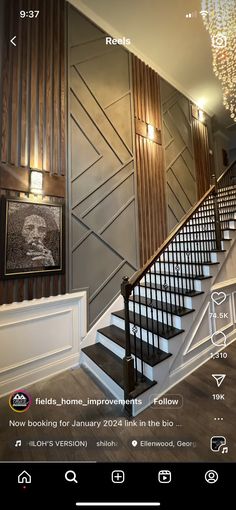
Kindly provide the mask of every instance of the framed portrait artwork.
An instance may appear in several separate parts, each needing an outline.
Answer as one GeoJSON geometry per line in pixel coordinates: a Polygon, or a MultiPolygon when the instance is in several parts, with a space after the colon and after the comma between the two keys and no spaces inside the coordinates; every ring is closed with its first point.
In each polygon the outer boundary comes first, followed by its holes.
{"type": "Polygon", "coordinates": [[[25,276],[34,274],[59,273],[63,271],[63,255],[64,219],[63,204],[55,203],[32,202],[25,200],[10,198],[5,198],[3,201],[3,235],[4,257],[2,274],[4,278],[23,275],[25,276]]]}

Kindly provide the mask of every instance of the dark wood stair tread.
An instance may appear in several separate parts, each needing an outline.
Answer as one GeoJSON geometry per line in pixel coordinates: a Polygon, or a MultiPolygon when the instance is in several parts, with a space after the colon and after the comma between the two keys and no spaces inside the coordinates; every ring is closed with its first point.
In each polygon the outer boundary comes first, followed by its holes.
{"type": "MultiPolygon", "coordinates": [[[[141,359],[141,346],[142,348],[142,353],[143,361],[152,367],[158,364],[164,360],[171,356],[171,353],[167,353],[158,348],[154,347],[154,350],[149,344],[149,353],[148,350],[148,346],[147,342],[143,341],[136,336],[136,353],[137,357],[141,359]]],[[[110,325],[100,329],[97,331],[123,348],[125,348],[125,331],[121,329],[114,325],[110,325]]],[[[130,335],[131,345],[131,351],[133,355],[135,352],[135,340],[133,335],[130,335]]]]}
{"type": "MultiPolygon", "coordinates": [[[[190,265],[192,266],[197,265],[204,266],[202,265],[207,265],[211,266],[212,265],[217,265],[221,263],[217,261],[212,262],[212,261],[203,262],[191,261],[193,262],[185,261],[174,261],[168,260],[168,256],[167,252],[165,252],[167,257],[167,259],[163,260],[157,260],[156,263],[169,264],[173,264],[177,266],[180,265],[190,265]]],[[[176,253],[180,254],[187,253],[189,252],[187,251],[183,252],[172,250],[174,251],[170,251],[169,254],[176,253]]],[[[195,253],[200,253],[200,251],[196,250],[195,253]]],[[[207,252],[202,252],[205,253],[207,252]]]]}
{"type": "MultiPolygon", "coordinates": [[[[93,345],[83,348],[82,351],[117,384],[124,390],[123,377],[123,360],[116,355],[100,343],[93,344],[93,345]]],[[[149,380],[145,375],[141,381],[141,375],[138,371],[138,376],[136,388],[132,391],[132,398],[135,398],[156,384],[158,382],[149,380]]]]}
{"type": "MultiPolygon", "coordinates": [[[[212,275],[194,275],[194,276],[184,273],[186,274],[182,274],[181,271],[177,273],[178,272],[173,273],[167,272],[169,273],[160,272],[156,271],[156,272],[153,271],[149,273],[152,275],[156,275],[168,278],[169,277],[179,278],[178,279],[184,278],[188,280],[203,280],[212,278],[212,275]]],[[[148,283],[147,284],[148,286],[148,283]]]]}
{"type": "MultiPolygon", "coordinates": [[[[185,331],[183,329],[179,329],[169,325],[144,317],[130,311],[129,314],[130,323],[134,324],[139,326],[141,318],[141,325],[142,329],[145,329],[168,340],[185,331]]],[[[124,309],[111,313],[121,319],[125,320],[125,313],[124,309]]]]}
{"type": "Polygon", "coordinates": [[[221,253],[222,251],[222,253],[226,252],[226,249],[215,249],[210,251],[213,253],[221,253]]]}
{"type": "MultiPolygon", "coordinates": [[[[175,253],[182,254],[192,253],[197,254],[201,253],[205,254],[209,252],[209,250],[205,249],[193,249],[186,249],[188,248],[176,251],[173,249],[174,250],[164,251],[166,252],[168,258],[168,253],[171,254],[175,253]]],[[[178,245],[181,244],[186,244],[192,242],[192,243],[196,241],[179,241],[178,239],[177,243],[178,245]]],[[[210,252],[222,252],[227,251],[224,249],[217,249],[211,250],[210,248],[210,252]]],[[[204,240],[199,241],[198,239],[197,243],[199,244],[205,242],[204,240]]],[[[169,245],[172,246],[174,245],[169,245]]]]}
{"type": "Polygon", "coordinates": [[[134,301],[139,304],[139,303],[145,306],[151,307],[151,306],[156,309],[159,310],[181,317],[186,315],[195,311],[194,309],[189,309],[185,307],[177,305],[159,301],[153,300],[155,299],[147,298],[143,297],[143,296],[134,295],[130,297],[130,301],[134,301]]]}
{"type": "MultiPolygon", "coordinates": [[[[209,224],[207,230],[192,230],[187,231],[185,230],[181,231],[177,234],[178,236],[183,235],[190,235],[201,234],[205,235],[207,232],[207,234],[216,232],[215,231],[215,228],[209,228],[209,224]]],[[[224,230],[235,230],[235,228],[229,227],[225,227],[221,229],[224,230]]],[[[202,241],[208,242],[209,240],[213,240],[209,238],[204,238],[206,239],[202,239],[202,241]]],[[[234,221],[236,221],[235,219],[234,221]]],[[[185,226],[184,228],[186,228],[185,226]]],[[[214,238],[212,239],[214,240],[214,238]]],[[[178,240],[177,241],[178,243],[178,240]]]]}

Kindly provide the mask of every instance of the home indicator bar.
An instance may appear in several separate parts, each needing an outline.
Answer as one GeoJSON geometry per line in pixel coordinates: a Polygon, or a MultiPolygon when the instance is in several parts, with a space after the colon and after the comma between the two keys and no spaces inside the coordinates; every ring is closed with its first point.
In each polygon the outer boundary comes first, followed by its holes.
{"type": "Polygon", "coordinates": [[[84,503],[80,502],[76,502],[76,506],[81,507],[153,507],[160,506],[159,502],[108,502],[88,502],[84,503]]]}

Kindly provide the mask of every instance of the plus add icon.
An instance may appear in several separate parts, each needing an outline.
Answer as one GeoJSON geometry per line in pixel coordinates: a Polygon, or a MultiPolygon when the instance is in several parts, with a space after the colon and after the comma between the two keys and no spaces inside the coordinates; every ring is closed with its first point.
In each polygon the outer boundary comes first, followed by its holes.
{"type": "Polygon", "coordinates": [[[120,470],[117,470],[113,471],[111,475],[111,479],[113,483],[124,483],[125,479],[125,475],[124,471],[120,470]]]}

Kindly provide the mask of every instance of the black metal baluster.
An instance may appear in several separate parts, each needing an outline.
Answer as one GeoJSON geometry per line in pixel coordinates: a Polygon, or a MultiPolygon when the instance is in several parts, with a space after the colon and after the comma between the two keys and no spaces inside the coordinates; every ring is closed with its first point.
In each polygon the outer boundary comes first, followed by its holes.
{"type": "MultiPolygon", "coordinates": [[[[145,291],[145,306],[144,304],[145,310],[145,320],[146,326],[147,344],[147,351],[149,357],[149,324],[148,307],[148,303],[147,294],[145,291]]],[[[153,285],[152,278],[152,272],[150,271],[148,272],[149,276],[149,281],[151,282],[151,286],[153,285]]],[[[145,279],[145,290],[147,287],[147,273],[146,272],[144,277],[145,279]]],[[[153,323],[152,326],[153,328],[153,323]]]]}
{"type": "MultiPolygon", "coordinates": [[[[159,303],[162,302],[158,300],[158,292],[157,275],[157,269],[156,265],[157,263],[157,259],[155,262],[155,301],[156,315],[158,323],[159,321],[159,303]]],[[[159,349],[159,332],[158,330],[157,339],[157,346],[159,349]]],[[[153,354],[154,352],[154,348],[155,344],[154,339],[154,334],[153,337],[153,354]]],[[[153,303],[153,300],[150,301],[153,303]]]]}
{"type": "MultiPolygon", "coordinates": [[[[168,286],[165,280],[163,282],[162,277],[162,266],[159,262],[159,277],[161,292],[161,315],[162,319],[161,322],[164,323],[164,318],[163,301],[164,303],[163,295],[165,292],[165,302],[166,300],[166,287],[168,287],[168,286]],[[164,292],[163,290],[164,288],[164,292]]],[[[164,260],[164,257],[163,258],[164,260]]]]}
{"type": "Polygon", "coordinates": [[[189,258],[189,262],[191,266],[191,275],[192,277],[190,291],[193,291],[194,289],[194,275],[193,262],[195,259],[194,247],[195,247],[194,241],[190,235],[189,238],[190,245],[189,258]]]}
{"type": "MultiPolygon", "coordinates": [[[[134,361],[131,352],[130,326],[129,311],[129,298],[131,294],[132,288],[129,282],[128,277],[124,277],[121,286],[121,293],[124,299],[125,321],[125,337],[126,341],[125,346],[125,356],[123,359],[123,370],[124,388],[125,400],[128,400],[129,395],[133,390],[135,386],[134,365],[134,361]]],[[[130,414],[130,406],[126,406],[127,410],[130,414]]]]}
{"type": "MultiPolygon", "coordinates": [[[[134,341],[134,366],[135,382],[137,385],[138,364],[137,359],[137,340],[136,336],[138,329],[138,328],[135,322],[135,317],[132,329],[134,341]]],[[[137,297],[135,293],[135,289],[134,289],[132,294],[133,302],[133,311],[135,312],[136,309],[137,297]]],[[[139,287],[139,284],[138,285],[139,287]]],[[[137,287],[136,288],[137,290],[137,287]]]]}
{"type": "MultiPolygon", "coordinates": [[[[142,304],[141,300],[140,283],[138,286],[138,295],[139,315],[139,321],[136,321],[140,323],[136,325],[140,326],[139,327],[140,348],[140,355],[141,373],[141,379],[142,381],[144,377],[143,370],[143,344],[142,339],[143,341],[142,322],[142,304]]],[[[144,294],[145,297],[144,298],[145,300],[147,290],[146,286],[147,285],[143,286],[142,287],[144,294]]]]}
{"type": "MultiPolygon", "coordinates": [[[[178,294],[179,298],[179,306],[182,307],[183,305],[183,284],[182,286],[180,285],[181,283],[180,268],[178,267],[178,269],[176,273],[176,277],[175,279],[177,283],[178,294]]],[[[179,235],[177,235],[176,238],[176,261],[177,267],[179,258],[178,260],[179,239],[179,235]]],[[[187,237],[186,229],[185,227],[184,238],[185,242],[186,240],[186,235],[187,237]]]]}
{"type": "MultiPolygon", "coordinates": [[[[174,307],[176,308],[177,297],[176,288],[176,280],[174,277],[173,284],[173,291],[174,297],[171,293],[170,297],[171,311],[174,309],[172,307],[173,303],[173,296],[174,298],[174,307]]],[[[172,241],[171,246],[170,244],[168,248],[173,248],[170,250],[171,256],[171,260],[172,258],[173,264],[176,260],[175,258],[175,254],[173,250],[173,249],[175,242],[174,240],[174,244],[172,241]]]]}
{"type": "MultiPolygon", "coordinates": [[[[170,301],[170,306],[168,307],[166,303],[166,314],[169,315],[168,308],[170,311],[170,318],[172,328],[173,326],[173,307],[172,298],[170,301]]],[[[171,262],[174,266],[174,261],[172,256],[170,256],[169,245],[167,249],[168,266],[170,267],[171,262]]]]}

